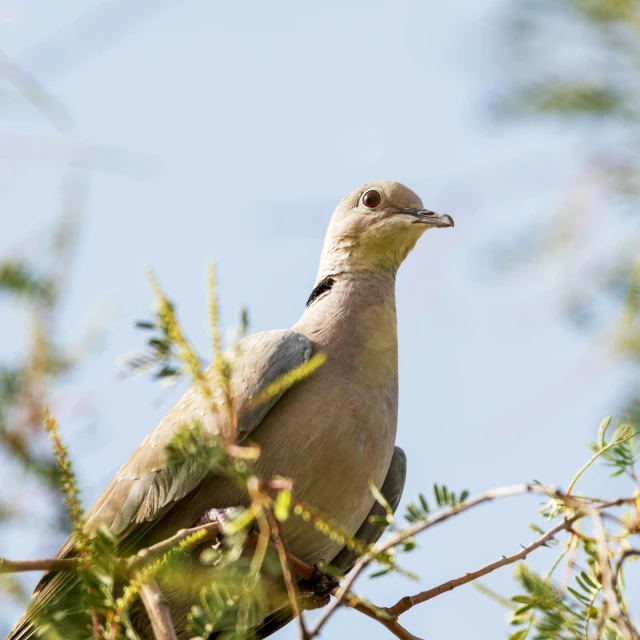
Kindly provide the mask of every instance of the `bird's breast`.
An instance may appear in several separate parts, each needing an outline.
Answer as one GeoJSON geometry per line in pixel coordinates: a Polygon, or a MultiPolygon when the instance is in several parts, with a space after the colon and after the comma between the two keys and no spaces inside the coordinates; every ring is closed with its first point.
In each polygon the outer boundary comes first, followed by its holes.
{"type": "MultiPolygon", "coordinates": [[[[265,477],[280,475],[294,479],[294,495],[314,512],[320,514],[352,532],[356,531],[367,516],[373,503],[369,482],[381,487],[387,472],[393,451],[397,420],[397,374],[393,366],[380,366],[380,359],[362,352],[361,359],[349,374],[336,358],[332,360],[330,354],[326,363],[315,374],[286,393],[255,432],[255,441],[262,448],[261,469],[265,477]]],[[[293,516],[284,529],[292,552],[311,562],[321,559],[330,560],[340,550],[336,544],[309,524],[293,516]]]]}

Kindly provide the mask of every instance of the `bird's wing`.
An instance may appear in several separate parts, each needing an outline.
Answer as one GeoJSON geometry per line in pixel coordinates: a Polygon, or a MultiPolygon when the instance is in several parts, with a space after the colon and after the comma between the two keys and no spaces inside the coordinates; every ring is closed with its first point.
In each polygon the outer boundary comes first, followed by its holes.
{"type": "MultiPolygon", "coordinates": [[[[202,397],[197,387],[192,387],[180,399],[122,467],[88,515],[88,525],[91,530],[105,525],[117,536],[125,535],[132,526],[154,520],[164,513],[170,506],[196,488],[211,470],[208,460],[188,459],[178,468],[167,465],[166,448],[179,433],[194,429],[199,425],[205,434],[219,434],[225,412],[211,411],[211,402],[202,397]]],[[[312,353],[312,345],[306,336],[294,330],[260,332],[247,337],[226,353],[230,368],[230,383],[234,407],[238,416],[238,441],[246,440],[283,393],[275,395],[259,405],[253,406],[252,400],[279,378],[307,361],[312,353]]],[[[214,403],[222,407],[223,397],[220,385],[211,384],[216,390],[214,403]]],[[[208,379],[215,381],[216,372],[212,364],[205,373],[208,379]]]]}
{"type": "MultiPolygon", "coordinates": [[[[403,492],[406,475],[407,461],[405,453],[401,448],[396,446],[388,472],[382,487],[381,492],[394,512],[397,508],[403,492]]],[[[380,538],[386,527],[369,521],[372,516],[385,516],[385,510],[378,502],[374,502],[369,514],[356,533],[354,537],[368,545],[374,544],[380,538]]],[[[344,574],[348,573],[354,565],[358,558],[357,553],[345,546],[331,562],[331,565],[344,574]]]]}
{"type": "MultiPolygon", "coordinates": [[[[198,423],[205,432],[216,434],[222,425],[221,413],[211,411],[211,403],[203,398],[196,387],[192,387],[180,399],[122,467],[87,515],[87,524],[90,531],[106,526],[120,539],[126,538],[132,530],[150,523],[163,515],[179,500],[195,489],[210,471],[207,465],[191,465],[187,462],[177,469],[168,466],[165,451],[166,447],[182,430],[191,429],[198,423]]],[[[238,442],[246,439],[260,423],[284,392],[272,396],[261,404],[254,406],[251,401],[285,374],[308,361],[312,352],[312,344],[302,333],[292,330],[260,332],[245,338],[224,354],[230,365],[230,382],[234,406],[238,415],[238,442]]],[[[42,606],[59,590],[64,590],[72,581],[73,574],[49,573],[45,573],[34,592],[39,594],[34,606],[42,606]]],[[[33,606],[8,638],[31,638],[33,606]]],[[[72,556],[76,541],[71,536],[58,553],[58,557],[72,556]]],[[[212,365],[205,373],[210,380],[216,375],[212,365]]],[[[222,404],[222,394],[218,388],[215,400],[222,404]]]]}

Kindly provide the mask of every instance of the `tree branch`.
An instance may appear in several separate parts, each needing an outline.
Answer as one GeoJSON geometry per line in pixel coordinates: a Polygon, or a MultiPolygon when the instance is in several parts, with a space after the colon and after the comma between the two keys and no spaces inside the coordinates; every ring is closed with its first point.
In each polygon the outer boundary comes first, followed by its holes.
{"type": "Polygon", "coordinates": [[[601,515],[597,510],[592,510],[590,514],[593,520],[593,532],[597,542],[597,554],[602,586],[602,590],[605,600],[609,617],[615,620],[620,631],[624,638],[631,640],[638,637],[638,633],[624,614],[619,604],[616,589],[616,574],[612,571],[609,559],[609,549],[607,543],[606,536],[601,515]]]}

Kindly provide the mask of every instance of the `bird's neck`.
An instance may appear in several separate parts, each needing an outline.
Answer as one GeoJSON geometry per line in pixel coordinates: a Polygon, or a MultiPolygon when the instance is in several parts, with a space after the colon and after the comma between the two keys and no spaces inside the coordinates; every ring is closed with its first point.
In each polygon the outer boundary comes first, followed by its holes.
{"type": "Polygon", "coordinates": [[[386,251],[382,251],[372,242],[366,243],[360,238],[355,239],[344,236],[337,239],[333,234],[328,234],[322,252],[316,284],[334,274],[356,274],[370,280],[380,278],[394,281],[398,268],[415,242],[397,247],[385,247],[386,251]]]}
{"type": "Polygon", "coordinates": [[[310,338],[317,350],[325,352],[329,361],[336,360],[355,369],[361,375],[374,381],[379,378],[392,379],[397,378],[397,326],[395,296],[395,272],[381,271],[365,271],[356,273],[321,274],[303,315],[295,327],[310,338]]]}

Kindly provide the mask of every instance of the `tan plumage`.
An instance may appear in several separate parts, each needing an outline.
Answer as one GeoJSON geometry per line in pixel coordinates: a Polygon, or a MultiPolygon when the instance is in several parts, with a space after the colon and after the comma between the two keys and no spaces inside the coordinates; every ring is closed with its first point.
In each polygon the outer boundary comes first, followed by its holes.
{"type": "MultiPolygon", "coordinates": [[[[373,540],[381,533],[366,522],[375,502],[368,486],[371,480],[379,487],[388,479],[391,502],[398,503],[404,480],[404,456],[397,452],[392,473],[388,475],[394,451],[398,402],[398,381],[395,277],[399,266],[427,227],[453,226],[451,218],[425,210],[419,198],[407,188],[395,182],[381,181],[359,188],[343,199],[332,216],[323,251],[316,286],[306,310],[291,331],[266,332],[246,337],[230,355],[236,405],[241,415],[240,438],[248,438],[262,448],[259,469],[265,479],[277,475],[293,478],[296,495],[352,532],[364,526],[373,540]],[[244,411],[252,396],[319,350],[325,353],[328,360],[315,374],[258,410],[244,411]]],[[[193,388],[182,397],[124,465],[89,513],[88,525],[92,530],[105,525],[118,536],[123,553],[130,553],[168,537],[178,529],[192,525],[208,508],[244,505],[248,499],[234,483],[218,476],[186,469],[170,473],[164,462],[164,447],[181,426],[199,420],[214,433],[219,426],[193,388]]],[[[289,518],[283,529],[291,553],[309,562],[340,558],[346,569],[353,560],[340,545],[298,518],[289,518]]],[[[32,610],[74,583],[71,575],[46,576],[33,607],[8,638],[14,640],[32,636],[32,610]]],[[[193,602],[180,600],[180,594],[168,594],[178,632],[184,631],[184,617],[193,602]]],[[[61,550],[61,555],[74,552],[71,539],[61,550]]]]}

